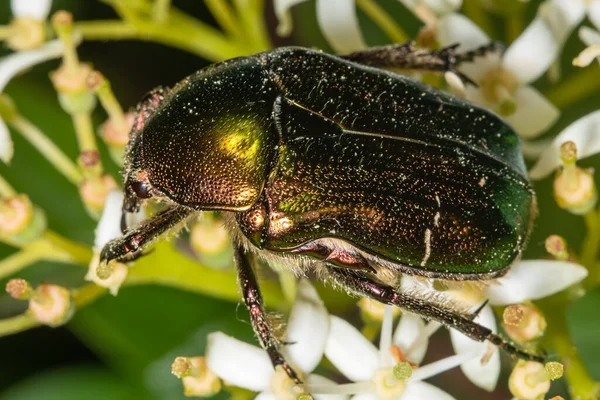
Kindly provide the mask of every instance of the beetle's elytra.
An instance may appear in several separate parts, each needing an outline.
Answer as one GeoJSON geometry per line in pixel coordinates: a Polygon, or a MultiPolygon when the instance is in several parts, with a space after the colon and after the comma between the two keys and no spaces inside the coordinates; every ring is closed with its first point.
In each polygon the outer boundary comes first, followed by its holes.
{"type": "MultiPolygon", "coordinates": [[[[142,199],[153,197],[170,204],[150,220],[104,247],[102,259],[127,259],[154,238],[200,210],[222,210],[232,222],[237,262],[247,305],[263,308],[246,249],[271,257],[283,257],[290,267],[304,269],[317,268],[321,275],[350,290],[445,323],[478,340],[488,340],[523,357],[534,358],[496,337],[486,328],[472,322],[472,316],[459,314],[423,299],[398,292],[395,288],[400,273],[456,280],[481,280],[500,276],[521,256],[535,212],[535,196],[529,184],[516,133],[495,114],[404,76],[383,70],[375,65],[441,70],[454,68],[452,48],[426,53],[407,44],[377,48],[341,57],[301,48],[283,48],[210,66],[183,80],[171,90],[159,89],[142,101],[127,151],[124,178],[126,196],[124,211],[136,211],[142,199]]],[[[275,364],[283,364],[294,378],[293,370],[286,366],[266,325],[252,319],[258,336],[275,364]]]]}

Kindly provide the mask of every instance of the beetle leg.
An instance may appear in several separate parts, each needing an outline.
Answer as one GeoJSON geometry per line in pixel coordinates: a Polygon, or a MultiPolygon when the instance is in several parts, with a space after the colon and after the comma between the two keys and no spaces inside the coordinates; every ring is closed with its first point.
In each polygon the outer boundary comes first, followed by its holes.
{"type": "Polygon", "coordinates": [[[466,61],[471,61],[476,57],[498,49],[498,44],[494,42],[490,44],[468,52],[459,54],[455,51],[460,44],[456,44],[434,50],[423,49],[415,46],[413,40],[402,44],[395,44],[371,48],[351,53],[341,57],[350,61],[366,65],[385,68],[391,68],[417,70],[435,72],[454,72],[464,81],[476,85],[472,80],[457,70],[459,64],[466,61]]]}
{"type": "Polygon", "coordinates": [[[469,318],[445,309],[424,300],[399,292],[391,286],[384,284],[361,272],[336,268],[328,268],[329,273],[339,284],[349,288],[359,295],[366,296],[385,304],[394,305],[426,318],[439,322],[464,334],[472,339],[482,342],[486,340],[503,349],[508,353],[523,359],[532,361],[543,362],[545,357],[539,355],[531,354],[513,345],[494,333],[488,328],[474,322],[469,318]]]}
{"type": "Polygon", "coordinates": [[[157,238],[162,234],[173,228],[197,211],[195,210],[180,206],[168,206],[151,218],[147,220],[135,229],[128,231],[123,237],[112,240],[105,245],[101,252],[100,258],[100,262],[109,262],[113,260],[117,260],[126,262],[131,261],[139,257],[142,249],[148,244],[157,238]]]}
{"type": "Polygon", "coordinates": [[[268,319],[264,310],[262,296],[254,273],[246,252],[240,245],[234,245],[234,258],[238,273],[239,282],[242,290],[244,301],[249,311],[252,327],[261,345],[268,354],[274,367],[281,366],[290,378],[297,384],[303,384],[298,375],[285,360],[285,359],[278,349],[279,342],[273,334],[268,319]]]}

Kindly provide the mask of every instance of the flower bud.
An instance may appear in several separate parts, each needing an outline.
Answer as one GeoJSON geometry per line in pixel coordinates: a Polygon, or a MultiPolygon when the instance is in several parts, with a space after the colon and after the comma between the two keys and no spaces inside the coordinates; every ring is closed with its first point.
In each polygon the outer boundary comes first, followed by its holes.
{"type": "Polygon", "coordinates": [[[123,149],[127,144],[129,140],[129,133],[133,125],[135,114],[134,112],[128,112],[124,114],[126,125],[124,128],[120,128],[114,119],[108,119],[100,128],[100,134],[104,141],[109,147],[123,149]]]}
{"type": "Polygon", "coordinates": [[[190,237],[191,245],[199,259],[204,263],[215,268],[224,268],[230,266],[232,256],[231,239],[228,232],[220,219],[212,214],[204,213],[203,218],[196,223],[192,228],[190,237]]]}
{"type": "Polygon", "coordinates": [[[514,396],[524,400],[538,400],[543,399],[544,395],[550,390],[550,381],[560,378],[563,372],[562,364],[555,362],[551,362],[544,365],[537,362],[519,360],[513,370],[509,379],[509,389],[514,396]]]}
{"type": "Polygon", "coordinates": [[[79,187],[80,194],[87,209],[91,216],[98,219],[103,209],[107,196],[111,190],[117,187],[115,180],[110,175],[104,175],[97,178],[89,178],[84,180],[79,187]]]}
{"type": "Polygon", "coordinates": [[[545,242],[545,247],[547,252],[553,256],[558,260],[562,261],[566,261],[569,257],[567,245],[565,239],[560,236],[556,235],[549,235],[545,242]]]}
{"type": "Polygon", "coordinates": [[[171,371],[177,377],[182,379],[185,396],[191,397],[195,396],[200,397],[209,397],[214,395],[221,390],[221,383],[218,377],[208,368],[204,357],[177,357],[173,363],[171,371]]]}
{"type": "Polygon", "coordinates": [[[74,306],[71,298],[71,294],[69,290],[60,286],[49,284],[41,284],[34,293],[29,302],[29,313],[38,321],[43,324],[53,327],[59,326],[69,321],[73,314],[74,310],[74,306]]]}
{"type": "Polygon", "coordinates": [[[545,332],[547,325],[545,318],[539,309],[531,304],[520,304],[518,305],[512,305],[505,308],[503,316],[504,322],[504,329],[511,339],[520,344],[524,344],[540,338],[545,332]]]}
{"type": "Polygon", "coordinates": [[[10,24],[10,28],[13,33],[7,38],[6,43],[10,49],[17,51],[30,50],[39,47],[44,43],[46,37],[45,22],[40,20],[26,17],[16,17],[10,24]]]}
{"type": "Polygon", "coordinates": [[[6,286],[6,290],[9,295],[14,298],[20,300],[25,300],[30,299],[33,294],[33,290],[30,285],[26,280],[22,279],[11,279],[6,286]]]}
{"type": "Polygon", "coordinates": [[[582,215],[586,213],[595,206],[597,199],[597,193],[593,178],[593,173],[588,170],[584,170],[576,166],[577,150],[575,143],[571,141],[563,143],[560,149],[561,157],[563,164],[563,168],[557,175],[554,181],[554,195],[558,206],[576,215],[582,215]]]}
{"type": "Polygon", "coordinates": [[[42,235],[46,228],[46,218],[43,211],[32,205],[29,199],[26,195],[19,195],[0,200],[0,237],[16,245],[22,245],[30,243],[36,240],[42,235]]]}
{"type": "Polygon", "coordinates": [[[127,265],[115,261],[108,263],[99,264],[99,255],[95,254],[90,263],[85,279],[93,282],[97,285],[108,289],[113,296],[116,296],[121,286],[127,277],[128,273],[128,269],[127,265]]]}

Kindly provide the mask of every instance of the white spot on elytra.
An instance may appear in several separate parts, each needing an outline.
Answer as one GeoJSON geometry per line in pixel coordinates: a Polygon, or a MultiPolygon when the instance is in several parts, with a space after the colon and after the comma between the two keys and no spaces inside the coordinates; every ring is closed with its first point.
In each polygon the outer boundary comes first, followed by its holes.
{"type": "Polygon", "coordinates": [[[421,267],[425,266],[430,256],[431,252],[431,231],[430,229],[426,229],[424,237],[425,249],[425,253],[420,265],[421,267]]]}

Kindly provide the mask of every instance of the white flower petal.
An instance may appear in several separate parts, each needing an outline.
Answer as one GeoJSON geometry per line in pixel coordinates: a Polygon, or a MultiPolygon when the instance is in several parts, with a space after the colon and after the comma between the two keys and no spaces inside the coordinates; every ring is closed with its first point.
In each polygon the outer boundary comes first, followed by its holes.
{"type": "Polygon", "coordinates": [[[540,135],[554,124],[560,115],[560,110],[551,103],[537,90],[529,86],[523,86],[518,89],[514,96],[514,100],[516,103],[516,111],[512,114],[504,118],[516,131],[523,139],[532,139],[540,135]]]}
{"type": "Polygon", "coordinates": [[[274,394],[269,392],[261,392],[253,399],[256,400],[277,400],[274,394]]]}
{"type": "Polygon", "coordinates": [[[404,393],[401,398],[401,400],[425,400],[423,399],[432,400],[456,400],[452,396],[438,388],[432,385],[425,382],[412,382],[407,385],[404,393]]]}
{"type": "Polygon", "coordinates": [[[13,142],[11,138],[10,132],[7,126],[4,121],[0,118],[0,159],[4,162],[8,164],[11,160],[14,152],[14,147],[13,142]]]}
{"type": "Polygon", "coordinates": [[[524,84],[532,82],[541,76],[550,66],[557,56],[559,49],[559,43],[547,25],[540,18],[536,18],[517,39],[513,42],[504,55],[503,64],[506,69],[512,72],[516,79],[524,84]]]}
{"type": "Polygon", "coordinates": [[[486,294],[492,305],[507,305],[520,303],[526,300],[536,300],[556,293],[584,279],[587,275],[587,270],[582,266],[572,262],[548,260],[529,260],[518,262],[504,277],[497,279],[497,283],[492,283],[486,290],[486,294]]]}
{"type": "Polygon", "coordinates": [[[292,17],[290,9],[295,5],[307,1],[305,0],[274,0],[274,8],[277,19],[278,19],[277,34],[281,36],[287,36],[291,33],[292,29],[292,17]]]}
{"type": "Polygon", "coordinates": [[[14,76],[30,67],[51,59],[61,57],[63,50],[63,43],[59,40],[54,40],[48,42],[41,47],[33,50],[23,51],[13,53],[5,57],[0,60],[0,92],[3,91],[6,85],[14,76]]]}
{"type": "Polygon", "coordinates": [[[393,343],[403,351],[408,360],[419,365],[423,361],[428,345],[428,337],[423,340],[418,340],[424,335],[425,327],[425,323],[422,318],[414,314],[406,312],[403,312],[402,316],[393,337],[393,343]]]}
{"type": "Polygon", "coordinates": [[[348,53],[365,48],[365,43],[362,36],[357,17],[356,8],[354,0],[317,0],[316,7],[317,20],[322,31],[326,39],[336,52],[341,53],[348,53]]]}
{"type": "Polygon", "coordinates": [[[105,244],[111,240],[122,236],[120,225],[121,216],[122,212],[123,194],[121,190],[114,189],[108,194],[103,212],[95,231],[94,251],[97,252],[101,251],[105,244]]]}
{"type": "Polygon", "coordinates": [[[354,382],[365,381],[369,381],[374,375],[379,365],[379,361],[378,352],[375,346],[370,342],[354,327],[350,323],[336,316],[330,316],[330,331],[325,350],[325,355],[343,375],[354,382]]]}
{"type": "Polygon", "coordinates": [[[329,331],[329,317],[326,309],[313,286],[306,279],[302,279],[299,283],[297,289],[296,299],[289,318],[286,335],[286,341],[292,344],[285,347],[286,352],[289,356],[290,362],[302,371],[307,372],[313,371],[319,363],[323,355],[329,331]]]}
{"type": "MultiPolygon", "coordinates": [[[[337,385],[334,381],[328,379],[322,376],[314,374],[310,374],[307,379],[307,383],[310,385],[337,385]]],[[[315,400],[345,400],[349,397],[345,395],[327,395],[321,394],[319,395],[312,395],[315,400]]]]}
{"type": "Polygon", "coordinates": [[[521,150],[524,156],[528,160],[535,160],[539,158],[549,147],[552,143],[552,138],[542,138],[544,139],[532,140],[521,140],[521,150]]]}
{"type": "MultiPolygon", "coordinates": [[[[478,342],[451,328],[450,332],[453,348],[457,354],[471,353],[480,354],[480,356],[469,360],[461,365],[461,369],[468,379],[477,386],[488,391],[493,391],[497,384],[501,369],[499,351],[495,349],[493,355],[485,365],[481,365],[481,357],[488,351],[490,344],[486,342],[478,342]]],[[[491,307],[487,304],[481,311],[474,321],[486,327],[490,328],[493,332],[497,332],[497,327],[494,313],[491,307]]]]}
{"type": "Polygon", "coordinates": [[[380,361],[380,367],[383,368],[393,367],[394,363],[394,360],[390,349],[392,345],[393,316],[392,313],[393,307],[386,304],[384,312],[384,318],[382,323],[382,327],[380,335],[379,355],[380,361]]]}
{"type": "Polygon", "coordinates": [[[576,144],[578,153],[578,158],[584,158],[600,152],[600,111],[596,111],[585,116],[577,120],[562,131],[553,141],[551,145],[546,149],[530,172],[531,179],[540,179],[546,176],[561,165],[560,154],[560,146],[567,141],[572,141],[576,144]]]}
{"type": "Polygon", "coordinates": [[[571,29],[577,25],[582,21],[585,16],[586,9],[584,1],[580,0],[551,0],[550,4],[557,7],[563,15],[564,19],[563,21],[566,26],[571,29]]]}
{"type": "Polygon", "coordinates": [[[421,381],[428,379],[433,376],[440,374],[451,369],[456,368],[470,359],[477,357],[477,353],[465,353],[461,354],[458,354],[448,357],[442,359],[415,369],[409,379],[409,383],[421,381]]]}
{"type": "Polygon", "coordinates": [[[456,43],[460,43],[459,52],[463,52],[475,49],[489,43],[490,39],[476,24],[466,17],[460,14],[455,13],[444,16],[439,20],[437,30],[437,39],[441,47],[449,46],[456,43]]]}
{"type": "Polygon", "coordinates": [[[257,347],[228,336],[221,332],[214,332],[208,335],[207,341],[206,356],[207,366],[220,378],[227,381],[233,385],[257,392],[267,390],[270,386],[270,382],[274,371],[268,356],[265,351],[257,347]]]}
{"type": "Polygon", "coordinates": [[[593,45],[600,44],[600,32],[597,31],[591,28],[587,27],[584,26],[579,29],[578,33],[579,37],[585,44],[589,46],[593,45]]]}
{"type": "Polygon", "coordinates": [[[593,23],[596,28],[600,30],[600,1],[595,0],[597,1],[592,1],[588,6],[588,16],[589,20],[593,23]]]}
{"type": "Polygon", "coordinates": [[[52,0],[11,0],[11,6],[12,12],[14,17],[23,17],[35,19],[40,20],[44,20],[48,17],[52,3],[52,0]]]}
{"type": "Polygon", "coordinates": [[[422,0],[422,3],[437,14],[440,15],[444,15],[455,11],[459,9],[462,4],[462,0],[422,0]]]}

